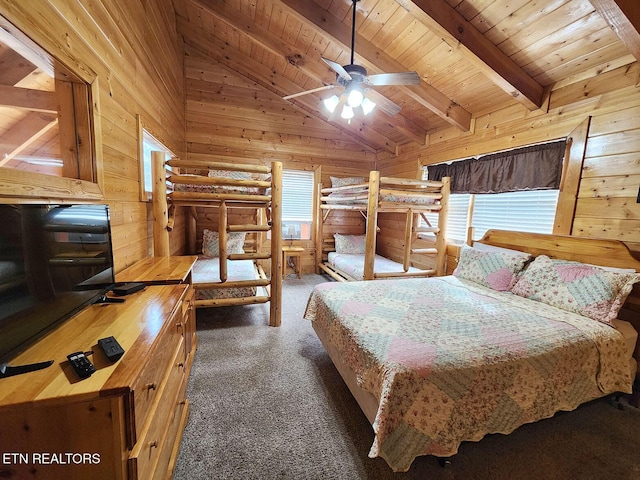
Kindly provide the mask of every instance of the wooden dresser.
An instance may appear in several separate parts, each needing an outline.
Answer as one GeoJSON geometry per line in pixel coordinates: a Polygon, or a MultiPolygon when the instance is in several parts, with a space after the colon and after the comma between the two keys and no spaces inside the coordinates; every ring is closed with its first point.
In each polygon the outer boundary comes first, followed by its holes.
{"type": "Polygon", "coordinates": [[[0,478],[59,479],[142,479],[170,478],[188,413],[186,388],[195,348],[195,310],[193,306],[193,288],[188,283],[173,285],[152,285],[127,297],[124,303],[93,304],[59,326],[10,362],[13,366],[54,359],[54,364],[46,369],[0,380],[0,478]],[[90,378],[80,380],[65,357],[75,351],[94,351],[90,357],[97,370],[90,378]],[[125,350],[124,356],[114,363],[108,361],[97,344],[99,338],[114,336],[125,350]]]}

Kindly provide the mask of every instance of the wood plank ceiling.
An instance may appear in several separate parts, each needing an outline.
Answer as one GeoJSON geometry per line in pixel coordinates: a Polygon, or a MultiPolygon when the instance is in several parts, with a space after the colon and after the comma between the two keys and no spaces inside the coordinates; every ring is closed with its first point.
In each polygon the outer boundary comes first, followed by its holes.
{"type": "Polygon", "coordinates": [[[602,72],[640,60],[637,0],[436,0],[359,0],[356,7],[355,63],[366,68],[369,74],[416,71],[421,80],[419,85],[374,87],[377,92],[402,107],[399,114],[391,117],[378,109],[366,117],[359,115],[349,123],[338,116],[330,118],[321,101],[336,90],[325,90],[283,101],[281,97],[336,83],[336,74],[320,58],[325,57],[342,65],[350,64],[351,46],[352,0],[174,0],[178,17],[178,28],[184,39],[186,53],[216,62],[270,91],[270,107],[278,106],[278,114],[307,116],[328,125],[324,128],[308,128],[301,134],[329,138],[334,131],[336,138],[349,137],[367,150],[397,152],[398,147],[410,143],[425,144],[427,135],[452,126],[462,131],[472,130],[474,118],[513,105],[532,110],[544,108],[548,92],[556,87],[595,76],[602,72]]]}

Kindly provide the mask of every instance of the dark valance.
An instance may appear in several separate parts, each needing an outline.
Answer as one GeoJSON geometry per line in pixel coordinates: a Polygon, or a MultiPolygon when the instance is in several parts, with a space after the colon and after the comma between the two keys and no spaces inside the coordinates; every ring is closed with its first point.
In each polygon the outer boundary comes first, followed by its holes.
{"type": "Polygon", "coordinates": [[[558,189],[560,184],[566,140],[556,142],[525,147],[508,151],[453,162],[449,164],[428,165],[428,178],[432,180],[439,180],[446,176],[451,177],[451,193],[499,193],[529,190],[558,189]]]}

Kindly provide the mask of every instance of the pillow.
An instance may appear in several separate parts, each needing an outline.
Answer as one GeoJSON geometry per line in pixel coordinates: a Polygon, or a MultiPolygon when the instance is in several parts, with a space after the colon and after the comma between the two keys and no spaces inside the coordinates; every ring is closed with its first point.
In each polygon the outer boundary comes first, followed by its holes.
{"type": "Polygon", "coordinates": [[[350,185],[355,185],[360,184],[367,183],[364,177],[343,177],[345,178],[338,177],[334,177],[330,176],[332,188],[342,187],[350,185]]]}
{"type": "Polygon", "coordinates": [[[607,271],[599,267],[571,261],[552,259],[545,255],[541,255],[535,259],[513,287],[512,292],[517,295],[544,303],[609,324],[615,319],[624,302],[631,291],[634,284],[640,280],[640,276],[635,273],[619,273],[607,271]]]}
{"type": "Polygon", "coordinates": [[[525,264],[533,257],[527,253],[514,251],[513,253],[505,252],[482,251],[464,244],[461,249],[461,255],[457,266],[453,273],[454,276],[471,281],[498,291],[509,291],[517,280],[519,274],[523,269],[525,264]]]}
{"type": "Polygon", "coordinates": [[[240,180],[250,180],[253,178],[249,172],[239,171],[215,170],[209,170],[208,175],[210,177],[218,177],[235,179],[240,180]]]}
{"type": "Polygon", "coordinates": [[[335,247],[336,253],[341,254],[365,254],[366,247],[365,246],[365,235],[340,235],[342,234],[334,234],[335,243],[335,247]]]}
{"type": "MultiPolygon", "coordinates": [[[[211,231],[206,228],[203,232],[203,241],[202,252],[204,256],[215,258],[219,256],[219,235],[217,231],[211,231]]],[[[240,254],[244,253],[244,248],[243,250],[246,232],[230,232],[227,236],[227,254],[240,254]]]]}

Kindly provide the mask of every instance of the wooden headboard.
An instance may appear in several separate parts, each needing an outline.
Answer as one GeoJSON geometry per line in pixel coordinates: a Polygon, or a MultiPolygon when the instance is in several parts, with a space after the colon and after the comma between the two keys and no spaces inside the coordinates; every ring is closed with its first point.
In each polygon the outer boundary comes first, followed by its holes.
{"type": "MultiPolygon", "coordinates": [[[[640,273],[640,260],[635,258],[625,243],[617,240],[605,239],[599,239],[562,235],[541,234],[500,230],[488,230],[478,242],[531,253],[535,256],[544,255],[555,258],[581,262],[595,265],[622,268],[632,268],[640,273]]],[[[640,284],[636,284],[620,312],[618,317],[632,324],[636,330],[640,333],[640,284]]],[[[640,339],[636,346],[636,352],[635,356],[640,365],[640,339]]]]}

